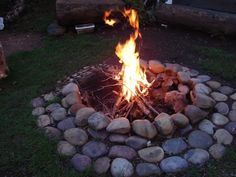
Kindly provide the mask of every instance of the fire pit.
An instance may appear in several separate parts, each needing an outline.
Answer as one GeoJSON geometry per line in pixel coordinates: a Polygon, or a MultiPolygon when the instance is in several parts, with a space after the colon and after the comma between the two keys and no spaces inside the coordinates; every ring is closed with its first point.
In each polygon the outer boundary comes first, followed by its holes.
{"type": "MultiPolygon", "coordinates": [[[[138,20],[136,11],[132,9],[123,11],[124,18],[125,16],[134,30],[129,39],[123,44],[119,43],[116,48],[116,55],[120,58],[121,66],[115,66],[104,64],[86,67],[66,79],[62,86],[55,91],[32,100],[32,105],[34,106],[33,115],[38,116],[37,125],[44,130],[49,138],[60,139],[57,149],[59,154],[65,156],[71,156],[71,163],[76,170],[83,171],[92,165],[97,175],[107,173],[115,177],[122,176],[142,176],[159,175],[163,173],[174,173],[182,171],[191,165],[202,166],[211,158],[220,159],[226,153],[226,146],[230,145],[236,132],[236,107],[233,103],[231,112],[228,105],[230,100],[236,100],[236,94],[233,89],[227,86],[222,86],[218,81],[212,81],[208,75],[199,75],[198,71],[177,64],[163,63],[156,60],[143,61],[139,59],[139,55],[136,49],[136,39],[140,37],[138,20]]],[[[116,23],[116,19],[109,19],[111,11],[105,13],[104,20],[112,26],[116,23]]]]}

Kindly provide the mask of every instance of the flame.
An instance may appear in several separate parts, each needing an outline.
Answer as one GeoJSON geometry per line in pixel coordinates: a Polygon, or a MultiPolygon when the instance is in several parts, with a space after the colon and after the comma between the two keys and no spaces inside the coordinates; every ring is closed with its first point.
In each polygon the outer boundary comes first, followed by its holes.
{"type": "Polygon", "coordinates": [[[119,57],[120,61],[123,65],[118,77],[116,78],[122,78],[122,93],[126,100],[129,102],[138,94],[142,94],[143,95],[147,94],[148,89],[147,89],[150,85],[146,78],[145,72],[141,69],[139,61],[139,54],[136,50],[136,41],[138,37],[142,37],[139,31],[139,23],[137,11],[133,9],[125,9],[122,13],[124,17],[126,17],[134,31],[130,36],[129,38],[124,44],[120,43],[116,46],[116,50],[115,52],[118,57],[119,57]]]}
{"type": "Polygon", "coordinates": [[[113,10],[108,10],[110,11],[105,11],[103,19],[105,23],[106,24],[110,26],[115,26],[113,25],[117,23],[118,22],[114,19],[109,19],[107,18],[111,15],[112,11],[113,10]]]}

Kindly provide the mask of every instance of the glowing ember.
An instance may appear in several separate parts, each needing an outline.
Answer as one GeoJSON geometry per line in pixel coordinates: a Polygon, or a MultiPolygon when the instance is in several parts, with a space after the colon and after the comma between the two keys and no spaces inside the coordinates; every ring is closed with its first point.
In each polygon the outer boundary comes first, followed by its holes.
{"type": "Polygon", "coordinates": [[[106,11],[104,14],[103,21],[104,19],[105,24],[112,26],[115,26],[113,25],[117,22],[116,21],[115,19],[108,19],[108,18],[111,14],[112,10],[108,10],[110,11],[106,11]]]}
{"type": "MultiPolygon", "coordinates": [[[[122,69],[116,79],[118,80],[122,80],[122,94],[129,103],[137,94],[146,95],[148,91],[148,88],[150,85],[146,78],[145,72],[141,69],[139,61],[139,54],[136,50],[136,39],[141,36],[139,30],[139,23],[137,11],[133,9],[128,9],[130,10],[125,9],[122,13],[128,20],[130,24],[133,28],[135,32],[131,34],[129,39],[123,44],[119,43],[116,47],[116,54],[119,58],[121,63],[123,64],[122,69]]],[[[105,12],[105,16],[108,15],[106,18],[109,16],[111,11],[107,11],[109,12],[105,12]]],[[[105,23],[109,25],[106,20],[105,19],[105,23]]]]}

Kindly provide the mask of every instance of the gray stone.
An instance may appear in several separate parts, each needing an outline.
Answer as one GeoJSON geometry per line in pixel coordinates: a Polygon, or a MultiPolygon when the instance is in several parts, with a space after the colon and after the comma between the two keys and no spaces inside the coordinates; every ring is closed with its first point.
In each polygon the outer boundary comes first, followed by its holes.
{"type": "Polygon", "coordinates": [[[185,159],[189,162],[195,165],[200,165],[200,166],[205,164],[209,159],[209,154],[206,150],[195,148],[197,149],[192,149],[187,152],[184,156],[185,159]]]}
{"type": "Polygon", "coordinates": [[[219,113],[215,113],[213,114],[211,119],[214,124],[218,126],[222,126],[226,125],[229,121],[229,119],[225,116],[219,113]]]}
{"type": "Polygon", "coordinates": [[[71,162],[74,168],[79,171],[82,172],[91,167],[92,163],[92,161],[88,156],[79,154],[75,154],[71,160],[71,162]]]}
{"type": "Polygon", "coordinates": [[[102,158],[98,158],[94,163],[94,171],[98,174],[104,174],[109,170],[110,166],[111,159],[107,157],[100,157],[102,158]]]}
{"type": "Polygon", "coordinates": [[[177,114],[173,114],[172,113],[171,118],[176,126],[180,127],[178,128],[183,128],[187,126],[188,124],[189,126],[189,120],[184,114],[180,113],[175,113],[177,114]]]}
{"type": "Polygon", "coordinates": [[[205,82],[210,80],[212,78],[210,76],[206,75],[201,75],[197,76],[197,78],[198,79],[202,82],[205,82]]]}
{"type": "Polygon", "coordinates": [[[126,118],[115,118],[117,119],[113,119],[107,127],[106,129],[108,132],[115,133],[125,134],[129,132],[130,130],[130,124],[128,119],[126,118]]]}
{"type": "Polygon", "coordinates": [[[214,133],[214,130],[215,126],[212,122],[207,119],[205,119],[201,121],[198,126],[199,129],[211,135],[215,134],[214,133]]]}
{"type": "Polygon", "coordinates": [[[228,96],[225,95],[221,93],[217,92],[212,92],[211,95],[214,99],[214,100],[219,101],[227,101],[228,100],[228,96]]]}
{"type": "Polygon", "coordinates": [[[174,125],[173,121],[169,115],[165,113],[161,113],[155,118],[154,122],[157,128],[161,134],[166,135],[170,135],[174,130],[174,125]]]}
{"type": "Polygon", "coordinates": [[[46,111],[48,112],[52,112],[57,109],[61,108],[61,105],[58,103],[53,103],[51,104],[46,107],[46,111]]]}
{"type": "Polygon", "coordinates": [[[61,26],[55,22],[53,23],[52,23],[48,26],[47,31],[49,35],[54,36],[59,36],[63,35],[66,31],[65,27],[61,26]]]}
{"type": "Polygon", "coordinates": [[[91,141],[87,143],[83,146],[82,151],[83,154],[89,156],[91,158],[97,158],[102,156],[108,153],[108,147],[103,143],[99,141],[91,141]]]}
{"type": "Polygon", "coordinates": [[[146,176],[159,175],[161,174],[161,170],[160,169],[156,164],[150,163],[139,163],[136,167],[136,172],[138,176],[146,176]]]}
{"type": "Polygon", "coordinates": [[[191,126],[190,124],[184,128],[180,129],[180,134],[183,136],[187,134],[193,130],[192,124],[191,126]]]}
{"type": "Polygon", "coordinates": [[[79,92],[79,88],[78,88],[77,84],[73,83],[68,83],[70,84],[65,85],[62,90],[62,94],[65,95],[67,95],[72,92],[79,92]]]}
{"type": "Polygon", "coordinates": [[[48,127],[43,128],[45,129],[45,135],[50,139],[56,139],[56,140],[61,138],[61,134],[60,130],[57,129],[57,128],[46,126],[48,127]]]}
{"type": "Polygon", "coordinates": [[[44,100],[47,101],[52,101],[56,98],[55,97],[54,93],[50,92],[50,93],[44,95],[44,100]]]}
{"type": "Polygon", "coordinates": [[[156,60],[149,60],[149,68],[152,72],[156,74],[161,73],[165,71],[165,68],[163,64],[160,64],[162,63],[156,60]]]}
{"type": "Polygon", "coordinates": [[[184,83],[184,84],[189,82],[191,78],[190,75],[190,73],[188,72],[178,72],[177,75],[178,80],[182,83],[184,83]]]}
{"type": "Polygon", "coordinates": [[[228,86],[220,86],[222,87],[218,88],[218,92],[219,90],[222,94],[226,95],[229,95],[233,93],[234,89],[228,86]]]}
{"type": "Polygon", "coordinates": [[[188,94],[189,92],[189,87],[187,85],[179,84],[178,87],[178,91],[184,94],[188,94]]]}
{"type": "Polygon", "coordinates": [[[198,130],[194,130],[196,131],[191,132],[188,137],[188,142],[190,145],[191,146],[195,148],[199,148],[206,149],[212,145],[213,144],[213,140],[212,140],[211,136],[210,136],[206,133],[202,131],[198,130]]]}
{"type": "Polygon", "coordinates": [[[0,31],[4,29],[5,25],[4,24],[4,18],[2,17],[0,17],[0,31]]]}
{"type": "Polygon", "coordinates": [[[121,144],[125,143],[125,142],[128,137],[127,135],[115,134],[111,134],[109,137],[109,141],[115,143],[121,143],[121,144]]]}
{"type": "Polygon", "coordinates": [[[147,142],[149,142],[145,139],[137,136],[132,136],[128,137],[125,141],[126,145],[127,145],[135,149],[136,150],[142,149],[143,148],[147,146],[147,142]]]}
{"type": "Polygon", "coordinates": [[[66,117],[66,112],[65,108],[59,108],[55,110],[51,113],[51,117],[56,121],[60,121],[65,119],[66,117]]]}
{"type": "Polygon", "coordinates": [[[43,107],[35,107],[37,108],[33,109],[32,114],[34,116],[39,116],[45,113],[45,108],[43,107]]]}
{"type": "Polygon", "coordinates": [[[217,90],[220,86],[221,88],[221,83],[220,83],[216,81],[207,81],[207,83],[206,81],[207,85],[211,87],[212,89],[217,90]]]}
{"type": "Polygon", "coordinates": [[[215,144],[213,145],[209,148],[209,152],[212,156],[213,158],[218,159],[222,158],[225,154],[226,153],[226,149],[223,145],[219,144],[215,144]]]}
{"type": "Polygon", "coordinates": [[[236,110],[231,110],[229,113],[229,119],[232,121],[236,121],[236,110]]]}
{"type": "Polygon", "coordinates": [[[61,121],[57,124],[57,128],[63,131],[65,131],[69,129],[74,128],[76,127],[74,121],[74,117],[71,117],[67,118],[61,121]]]}
{"type": "Polygon", "coordinates": [[[230,145],[232,143],[233,139],[233,137],[227,130],[223,129],[218,129],[215,133],[213,137],[214,137],[214,140],[215,138],[218,144],[230,145]]]}
{"type": "Polygon", "coordinates": [[[128,146],[120,145],[115,145],[111,147],[109,153],[109,155],[108,156],[112,158],[121,157],[119,158],[124,158],[130,160],[134,159],[137,155],[136,151],[132,148],[128,146]]]}
{"type": "Polygon", "coordinates": [[[100,112],[96,112],[92,114],[88,119],[88,123],[90,127],[96,130],[100,130],[106,128],[111,121],[106,115],[100,112]]]}
{"type": "Polygon", "coordinates": [[[84,130],[79,128],[73,128],[66,130],[64,133],[64,138],[71,144],[81,146],[85,144],[88,140],[88,136],[84,130]]]}
{"type": "Polygon", "coordinates": [[[164,157],[164,152],[162,148],[158,146],[152,146],[154,147],[150,147],[139,150],[138,153],[139,157],[144,160],[148,162],[156,162],[154,163],[161,161],[164,157]]]}
{"type": "Polygon", "coordinates": [[[132,128],[133,130],[136,134],[141,136],[145,138],[151,139],[155,137],[157,135],[157,131],[154,125],[148,120],[144,119],[145,120],[136,120],[132,122],[132,128]]]}
{"type": "Polygon", "coordinates": [[[178,72],[183,71],[183,69],[181,65],[180,64],[166,63],[165,66],[166,64],[166,69],[167,69],[171,70],[177,73],[178,72]]]}
{"type": "Polygon", "coordinates": [[[37,126],[41,128],[44,127],[45,127],[51,124],[52,122],[49,116],[47,115],[42,115],[38,117],[37,122],[37,126]]]}
{"type": "Polygon", "coordinates": [[[79,92],[72,92],[68,94],[64,99],[65,99],[65,103],[68,105],[73,105],[79,103],[81,103],[81,98],[79,92]]]}
{"type": "Polygon", "coordinates": [[[76,152],[76,148],[72,145],[66,141],[60,141],[57,146],[57,150],[60,155],[65,156],[73,156],[76,152]]]}
{"type": "Polygon", "coordinates": [[[174,138],[172,139],[167,140],[163,143],[162,147],[166,153],[171,155],[172,154],[178,154],[182,152],[187,148],[187,144],[185,142],[182,138],[174,138]]]}
{"type": "Polygon", "coordinates": [[[77,111],[75,120],[75,124],[80,127],[81,126],[86,126],[88,123],[88,119],[94,112],[95,114],[95,110],[93,108],[89,107],[84,107],[86,108],[82,108],[77,111]]]}
{"type": "Polygon", "coordinates": [[[200,108],[209,109],[213,107],[214,107],[215,103],[216,103],[215,100],[208,96],[204,94],[191,92],[190,91],[191,99],[194,105],[200,108]]]}
{"type": "Polygon", "coordinates": [[[234,122],[229,122],[224,128],[233,135],[236,135],[236,121],[234,122]]]}
{"type": "Polygon", "coordinates": [[[232,109],[235,110],[236,110],[236,103],[235,101],[232,105],[232,109]]]}
{"type": "Polygon", "coordinates": [[[43,107],[45,103],[43,99],[40,97],[36,98],[34,98],[31,102],[32,106],[36,108],[37,107],[43,107]]]}
{"type": "Polygon", "coordinates": [[[195,124],[196,123],[205,118],[208,114],[207,112],[202,110],[198,107],[193,105],[187,105],[185,108],[185,115],[190,119],[191,123],[195,124]]]}
{"type": "Polygon", "coordinates": [[[191,77],[195,77],[199,75],[199,72],[197,70],[191,69],[190,71],[190,75],[191,77]]]}
{"type": "Polygon", "coordinates": [[[162,170],[166,173],[174,173],[182,171],[186,169],[187,167],[188,169],[188,162],[184,159],[178,156],[171,156],[173,157],[169,157],[161,161],[160,166],[162,170]]]}
{"type": "Polygon", "coordinates": [[[218,113],[225,115],[227,115],[229,112],[229,106],[224,102],[220,102],[215,105],[215,109],[216,109],[218,113]]]}
{"type": "Polygon", "coordinates": [[[101,140],[105,140],[108,135],[108,132],[105,130],[101,130],[99,131],[89,128],[87,130],[90,136],[94,138],[95,139],[101,140]]]}
{"type": "Polygon", "coordinates": [[[134,171],[133,165],[127,160],[122,158],[117,158],[113,160],[111,166],[111,173],[113,177],[129,177],[133,175],[134,171]]]}
{"type": "Polygon", "coordinates": [[[212,89],[211,91],[211,88],[210,88],[204,84],[203,83],[199,83],[195,85],[194,88],[194,92],[197,93],[203,94],[207,94],[207,95],[211,93],[212,89]]]}
{"type": "Polygon", "coordinates": [[[235,93],[230,96],[231,99],[236,100],[236,93],[235,93]]]}

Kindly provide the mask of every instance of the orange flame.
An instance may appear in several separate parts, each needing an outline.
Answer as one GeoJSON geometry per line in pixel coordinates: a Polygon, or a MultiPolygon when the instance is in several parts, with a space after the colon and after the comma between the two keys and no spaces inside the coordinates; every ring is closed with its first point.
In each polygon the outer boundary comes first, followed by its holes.
{"type": "Polygon", "coordinates": [[[110,26],[115,26],[113,25],[117,23],[118,22],[114,19],[108,19],[108,18],[111,14],[112,10],[108,10],[110,11],[105,11],[103,19],[105,23],[106,24],[110,26]]]}
{"type": "Polygon", "coordinates": [[[138,94],[147,94],[148,89],[147,89],[150,85],[146,78],[145,72],[141,69],[139,61],[139,54],[136,50],[136,39],[140,36],[141,38],[141,35],[139,31],[139,23],[137,11],[133,9],[128,9],[130,10],[125,9],[123,13],[122,11],[123,16],[127,18],[130,24],[133,28],[135,32],[131,34],[129,39],[123,44],[119,43],[116,47],[116,55],[119,57],[120,61],[123,65],[122,64],[122,69],[119,74],[119,75],[122,79],[122,93],[126,100],[129,102],[138,94]]]}

